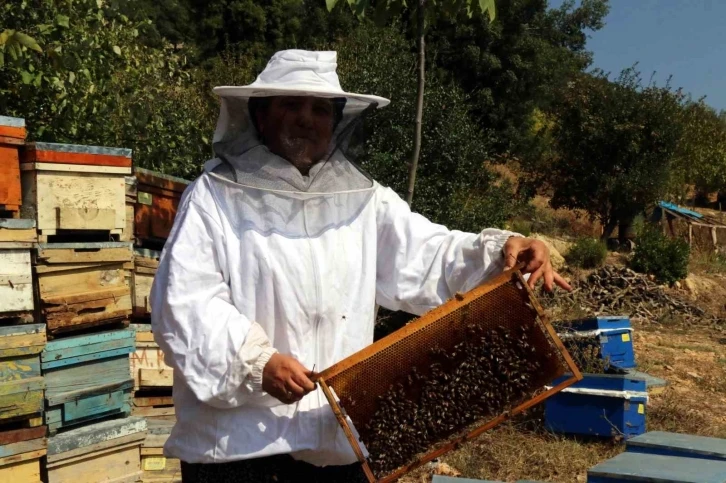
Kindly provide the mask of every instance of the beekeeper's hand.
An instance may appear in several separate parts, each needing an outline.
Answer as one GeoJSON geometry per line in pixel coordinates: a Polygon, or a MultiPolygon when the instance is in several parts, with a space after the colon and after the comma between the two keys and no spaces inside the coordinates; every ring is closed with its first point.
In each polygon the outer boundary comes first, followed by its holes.
{"type": "Polygon", "coordinates": [[[546,245],[542,241],[534,239],[521,237],[510,237],[503,247],[503,255],[505,258],[505,269],[510,269],[519,263],[523,263],[524,267],[522,271],[525,274],[531,274],[527,283],[532,289],[540,279],[543,279],[545,290],[552,291],[555,284],[568,291],[573,289],[553,268],[551,264],[549,251],[546,245]]]}
{"type": "Polygon", "coordinates": [[[310,379],[313,375],[312,371],[308,370],[293,357],[275,352],[270,358],[263,370],[262,383],[263,390],[285,404],[291,404],[297,402],[307,394],[315,389],[315,385],[310,379]]]}

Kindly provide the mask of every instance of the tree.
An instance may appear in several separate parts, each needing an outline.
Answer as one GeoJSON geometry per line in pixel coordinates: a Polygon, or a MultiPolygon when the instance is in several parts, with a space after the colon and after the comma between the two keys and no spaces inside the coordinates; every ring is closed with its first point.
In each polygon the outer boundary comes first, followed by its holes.
{"type": "Polygon", "coordinates": [[[593,217],[599,219],[604,227],[603,238],[608,238],[618,225],[628,226],[638,214],[667,194],[676,152],[684,129],[681,115],[685,98],[680,91],[673,91],[669,86],[643,85],[639,73],[633,68],[623,71],[617,80],[611,82],[604,73],[582,74],[566,89],[554,110],[555,122],[552,131],[557,153],[555,159],[549,160],[549,169],[539,168],[539,180],[548,182],[554,192],[550,202],[554,208],[584,209],[593,217]]]}
{"type": "MultiPolygon", "coordinates": [[[[492,134],[481,130],[470,114],[466,95],[460,87],[432,68],[427,71],[422,133],[427,142],[422,145],[420,166],[416,183],[417,211],[433,221],[454,229],[477,232],[486,226],[502,226],[517,207],[509,186],[501,182],[486,167],[483,161],[489,157],[492,144],[492,134]]],[[[373,177],[405,196],[408,183],[406,165],[400,162],[410,154],[414,141],[414,131],[408,127],[417,101],[417,84],[402,81],[391,72],[413,72],[416,67],[415,58],[410,55],[412,44],[397,25],[380,28],[364,22],[360,27],[333,46],[339,52],[338,69],[342,85],[349,91],[370,92],[392,99],[392,103],[384,109],[373,111],[364,124],[365,143],[362,157],[356,159],[373,177]]]]}
{"type": "Polygon", "coordinates": [[[674,179],[677,187],[694,186],[697,197],[702,203],[709,193],[721,191],[726,191],[726,123],[716,112],[702,100],[690,102],[685,106],[682,114],[684,127],[684,131],[678,148],[676,168],[674,179]]]}
{"type": "MultiPolygon", "coordinates": [[[[409,205],[412,205],[416,177],[421,149],[422,135],[422,119],[424,106],[425,74],[426,57],[425,52],[425,38],[426,16],[433,17],[438,14],[453,15],[464,6],[470,16],[478,8],[482,14],[487,14],[491,22],[495,18],[495,5],[494,0],[460,0],[430,0],[431,4],[427,7],[426,0],[418,0],[415,10],[416,14],[416,32],[418,56],[417,68],[418,76],[414,144],[409,167],[409,175],[406,199],[409,205]]],[[[407,4],[405,0],[387,0],[377,3],[375,11],[375,17],[380,23],[384,23],[390,16],[395,17],[407,4]]],[[[358,16],[363,16],[369,4],[369,0],[347,0],[358,16]]],[[[333,10],[339,0],[325,0],[329,11],[333,10]]]]}
{"type": "Polygon", "coordinates": [[[497,3],[497,22],[490,22],[478,15],[470,17],[463,11],[452,17],[438,16],[427,31],[427,48],[433,63],[442,68],[469,94],[473,114],[483,129],[495,131],[497,139],[497,150],[501,153],[511,152],[527,159],[537,155],[537,151],[547,148],[540,139],[529,135],[537,120],[536,111],[547,111],[564,85],[573,77],[588,68],[593,57],[586,49],[587,32],[599,30],[608,11],[608,0],[584,0],[576,7],[573,1],[564,2],[558,9],[549,9],[547,0],[510,0],[497,3]]]}

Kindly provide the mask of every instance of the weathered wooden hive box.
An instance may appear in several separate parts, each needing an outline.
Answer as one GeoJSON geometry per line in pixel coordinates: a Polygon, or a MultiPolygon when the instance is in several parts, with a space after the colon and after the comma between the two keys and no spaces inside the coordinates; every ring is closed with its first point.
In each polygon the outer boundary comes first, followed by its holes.
{"type": "Polygon", "coordinates": [[[0,433],[0,481],[11,483],[41,483],[41,460],[46,454],[47,443],[45,426],[13,430],[0,433]]]}
{"type": "Polygon", "coordinates": [[[120,241],[135,241],[135,231],[134,227],[135,207],[137,200],[137,181],[135,176],[131,175],[124,177],[125,185],[125,201],[126,223],[126,228],[120,237],[120,241]]]}
{"type": "Polygon", "coordinates": [[[40,355],[46,344],[46,334],[44,324],[24,324],[0,327],[0,424],[13,421],[24,420],[27,424],[36,426],[42,423],[44,379],[41,374],[40,355]]]}
{"type": "Polygon", "coordinates": [[[40,359],[46,386],[45,400],[46,404],[45,418],[51,434],[61,429],[109,416],[129,414],[133,381],[129,372],[129,354],[134,351],[135,342],[133,330],[124,329],[80,335],[49,341],[40,359]]]}
{"type": "Polygon", "coordinates": [[[142,418],[129,418],[110,420],[71,430],[49,438],[45,482],[50,483],[96,483],[100,482],[131,483],[139,481],[142,475],[140,464],[140,447],[146,435],[146,421],[142,418]]]}
{"type": "Polygon", "coordinates": [[[164,355],[159,347],[154,341],[152,332],[148,331],[136,331],[136,351],[130,356],[132,374],[134,379],[134,387],[135,391],[142,390],[164,390],[171,391],[173,384],[173,369],[164,363],[164,355]]]}
{"type": "Polygon", "coordinates": [[[134,290],[133,299],[133,313],[134,317],[142,319],[148,319],[151,313],[151,309],[149,299],[152,285],[159,263],[161,252],[142,248],[135,248],[134,253],[134,263],[133,286],[134,290]]]}
{"type": "Polygon", "coordinates": [[[40,305],[39,310],[47,324],[49,333],[55,333],[121,321],[128,317],[132,311],[130,282],[133,254],[131,244],[126,242],[90,242],[86,243],[38,244],[34,261],[40,305]]]}
{"type": "Polygon", "coordinates": [[[186,180],[139,168],[135,168],[134,172],[137,179],[137,200],[135,214],[135,232],[137,240],[151,242],[163,243],[168,237],[172,227],[182,193],[190,183],[186,180]]]}
{"type": "Polygon", "coordinates": [[[19,156],[20,148],[25,144],[26,132],[24,119],[4,116],[0,116],[0,181],[0,212],[5,212],[12,217],[17,217],[22,200],[21,191],[19,156]]]}
{"type": "Polygon", "coordinates": [[[21,162],[21,178],[23,194],[22,212],[25,217],[36,219],[41,242],[64,241],[50,238],[92,233],[98,236],[100,241],[107,240],[109,236],[119,238],[126,228],[125,187],[125,176],[131,173],[131,151],[127,149],[47,143],[29,143],[25,149],[21,162]]]}
{"type": "Polygon", "coordinates": [[[157,419],[147,419],[148,428],[148,432],[141,448],[141,465],[143,472],[142,482],[147,483],[176,482],[181,482],[181,473],[180,460],[173,458],[166,458],[163,454],[163,448],[176,421],[171,420],[157,419]]]}
{"type": "Polygon", "coordinates": [[[23,322],[32,320],[34,308],[31,257],[31,248],[37,240],[34,221],[25,219],[0,219],[0,322],[4,322],[8,319],[18,319],[23,322]]]}

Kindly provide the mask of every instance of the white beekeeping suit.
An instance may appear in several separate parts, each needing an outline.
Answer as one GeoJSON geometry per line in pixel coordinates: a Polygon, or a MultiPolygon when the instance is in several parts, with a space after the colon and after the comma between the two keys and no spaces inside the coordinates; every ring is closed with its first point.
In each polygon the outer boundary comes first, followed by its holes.
{"type": "Polygon", "coordinates": [[[414,213],[395,192],[376,183],[352,164],[344,154],[352,127],[365,108],[386,106],[388,99],[343,92],[336,77],[336,52],[283,51],[276,54],[251,86],[215,88],[223,101],[215,138],[216,158],[206,163],[204,172],[185,192],[155,279],[151,296],[153,333],[174,372],[174,398],[177,422],[164,450],[167,455],[191,463],[224,462],[286,453],[317,466],[350,464],[357,461],[320,388],[293,405],[285,405],[262,391],[262,371],[270,356],[278,351],[293,356],[307,368],[324,369],[372,343],[375,304],[420,315],[450,299],[455,292],[469,290],[503,269],[502,246],[513,233],[489,228],[478,234],[451,231],[414,213]],[[247,109],[250,96],[308,95],[346,100],[328,155],[304,176],[292,164],[272,153],[259,140],[247,109]]]}

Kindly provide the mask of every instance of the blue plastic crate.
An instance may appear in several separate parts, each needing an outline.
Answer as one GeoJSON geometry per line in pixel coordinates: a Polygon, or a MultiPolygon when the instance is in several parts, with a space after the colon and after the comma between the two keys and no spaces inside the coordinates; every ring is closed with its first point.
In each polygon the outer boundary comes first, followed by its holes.
{"type": "Polygon", "coordinates": [[[588,483],[613,483],[636,482],[681,483],[726,483],[726,462],[670,456],[625,452],[588,470],[588,483]]]}
{"type": "MultiPolygon", "coordinates": [[[[546,400],[545,407],[545,426],[553,432],[608,437],[622,436],[627,439],[644,433],[646,429],[646,406],[648,398],[646,390],[646,382],[641,379],[632,379],[626,375],[614,374],[585,374],[583,379],[546,400]]],[[[555,380],[551,385],[555,386],[570,377],[566,375],[555,380]]]]}
{"type": "Polygon", "coordinates": [[[562,334],[562,338],[595,337],[599,339],[602,358],[612,365],[624,369],[628,369],[636,367],[632,338],[632,326],[628,316],[599,316],[574,322],[571,326],[569,331],[562,334]]]}
{"type": "Polygon", "coordinates": [[[655,454],[721,461],[726,462],[726,439],[656,431],[646,433],[627,441],[627,451],[640,453],[655,454]]]}

